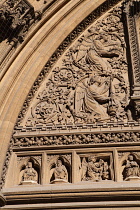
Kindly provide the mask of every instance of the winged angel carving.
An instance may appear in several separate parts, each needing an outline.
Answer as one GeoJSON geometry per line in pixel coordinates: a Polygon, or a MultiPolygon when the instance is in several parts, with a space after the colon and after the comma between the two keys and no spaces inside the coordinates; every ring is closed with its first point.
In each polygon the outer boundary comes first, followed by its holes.
{"type": "Polygon", "coordinates": [[[83,33],[79,39],[75,41],[73,45],[68,49],[59,63],[59,68],[57,64],[56,64],[50,77],[44,89],[38,93],[36,105],[32,109],[32,115],[34,118],[35,123],[51,123],[58,124],[81,123],[91,123],[99,121],[120,120],[126,120],[131,118],[131,114],[129,108],[129,87],[126,56],[126,50],[124,38],[123,25],[121,21],[121,9],[117,7],[103,18],[95,23],[83,33]]]}

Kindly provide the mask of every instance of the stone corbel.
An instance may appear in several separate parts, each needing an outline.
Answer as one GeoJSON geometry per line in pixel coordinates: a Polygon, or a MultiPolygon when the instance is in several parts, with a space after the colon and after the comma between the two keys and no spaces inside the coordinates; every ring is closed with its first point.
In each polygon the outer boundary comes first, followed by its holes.
{"type": "Polygon", "coordinates": [[[134,105],[136,117],[139,118],[140,118],[140,36],[139,38],[140,35],[138,31],[138,26],[140,27],[138,23],[140,20],[140,0],[127,0],[123,2],[123,8],[125,20],[128,39],[127,42],[129,50],[130,63],[129,67],[131,72],[131,88],[132,86],[131,93],[131,103],[134,105]]]}

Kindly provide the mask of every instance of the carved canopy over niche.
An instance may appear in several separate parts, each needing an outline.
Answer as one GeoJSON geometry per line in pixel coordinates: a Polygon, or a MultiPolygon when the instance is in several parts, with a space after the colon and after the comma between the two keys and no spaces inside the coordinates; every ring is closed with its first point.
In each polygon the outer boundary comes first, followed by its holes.
{"type": "MultiPolygon", "coordinates": [[[[28,96],[19,115],[14,132],[14,137],[11,141],[7,157],[8,163],[13,147],[17,151],[22,147],[31,147],[31,150],[40,146],[40,150],[44,147],[51,148],[52,145],[61,148],[62,145],[69,145],[73,144],[73,147],[88,144],[92,147],[105,144],[110,146],[112,142],[120,146],[120,143],[126,144],[132,142],[137,144],[140,140],[138,115],[136,116],[132,102],[134,90],[133,86],[137,88],[138,82],[136,86],[134,80],[135,75],[139,75],[139,72],[133,70],[129,64],[133,61],[134,52],[129,52],[132,56],[130,62],[128,58],[128,49],[127,35],[132,36],[133,32],[128,30],[128,34],[125,33],[125,17],[129,19],[126,27],[129,28],[130,19],[128,18],[130,14],[130,4],[124,2],[123,7],[121,3],[109,10],[99,18],[93,13],[88,17],[87,26],[82,27],[81,24],[72,32],[52,56],[40,74],[28,96]],[[128,13],[123,13],[129,4],[128,13]],[[94,14],[96,21],[93,21],[94,14]],[[82,33],[84,27],[87,28],[82,33]]],[[[107,156],[102,162],[102,158],[99,156],[96,161],[96,165],[101,165],[99,164],[104,161],[109,169],[110,165],[110,160],[107,156]]],[[[84,156],[80,155],[81,164],[85,164],[88,169],[90,156],[84,156]]],[[[109,180],[113,179],[111,170],[107,169],[106,172],[109,180]]],[[[87,169],[82,181],[90,179],[87,169]]],[[[136,22],[138,31],[139,31],[139,16],[137,15],[136,22]]],[[[57,162],[50,170],[57,168],[57,162]]],[[[102,7],[97,11],[101,16],[102,7]]],[[[134,34],[139,38],[139,32],[134,34]]],[[[103,175],[99,178],[106,180],[103,175]]],[[[63,166],[63,159],[60,158],[63,166]]],[[[3,181],[6,179],[3,175],[3,181]]],[[[7,168],[7,163],[4,164],[7,168]]],[[[133,27],[133,30],[137,29],[133,27]]]]}
{"type": "Polygon", "coordinates": [[[131,109],[129,108],[130,92],[126,54],[126,50],[123,25],[122,20],[122,9],[118,6],[104,15],[104,16],[94,23],[75,41],[54,66],[52,70],[36,92],[35,96],[28,109],[23,119],[18,122],[18,126],[23,126],[23,127],[40,125],[53,124],[59,125],[81,123],[83,124],[101,122],[108,122],[113,120],[114,122],[121,121],[127,122],[127,121],[132,119],[131,109]]]}

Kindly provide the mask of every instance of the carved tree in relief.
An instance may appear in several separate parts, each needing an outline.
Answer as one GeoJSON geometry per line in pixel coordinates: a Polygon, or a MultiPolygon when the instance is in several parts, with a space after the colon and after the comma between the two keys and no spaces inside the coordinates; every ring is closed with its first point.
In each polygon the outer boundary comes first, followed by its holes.
{"type": "Polygon", "coordinates": [[[104,122],[112,120],[115,121],[120,120],[125,121],[131,118],[131,112],[129,109],[129,86],[126,57],[126,53],[122,20],[122,13],[121,8],[116,8],[107,15],[102,20],[98,21],[84,33],[66,53],[60,63],[59,67],[57,66],[53,69],[52,73],[43,89],[38,94],[36,98],[36,103],[31,108],[31,115],[26,121],[26,126],[33,126],[36,124],[51,124],[92,123],[100,121],[104,122]]]}

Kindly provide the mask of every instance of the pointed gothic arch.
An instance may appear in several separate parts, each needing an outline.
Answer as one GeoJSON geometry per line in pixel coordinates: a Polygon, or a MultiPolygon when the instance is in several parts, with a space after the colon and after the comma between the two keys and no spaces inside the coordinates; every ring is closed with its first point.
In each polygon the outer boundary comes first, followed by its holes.
{"type": "MultiPolygon", "coordinates": [[[[29,35],[25,41],[9,62],[5,68],[5,74],[0,85],[3,89],[0,103],[1,105],[1,118],[2,122],[1,131],[1,158],[0,167],[2,174],[2,192],[6,196],[7,206],[15,204],[14,209],[18,208],[16,205],[17,199],[21,208],[29,208],[25,205],[31,203],[31,208],[49,208],[52,202],[57,202],[57,209],[60,204],[65,208],[76,199],[80,202],[87,192],[87,201],[91,202],[94,197],[101,201],[101,205],[94,202],[90,203],[92,208],[97,207],[104,207],[103,197],[107,196],[109,206],[117,208],[123,205],[126,208],[125,195],[119,191],[120,187],[119,182],[121,181],[119,171],[120,158],[126,156],[127,153],[135,153],[139,155],[139,111],[128,101],[131,97],[133,102],[139,105],[139,91],[136,84],[137,96],[129,94],[130,90],[124,83],[123,76],[128,83],[131,82],[123,75],[122,68],[126,68],[125,62],[125,58],[120,56],[125,46],[124,31],[122,32],[124,21],[124,12],[120,1],[93,1],[89,0],[85,1],[76,0],[63,4],[57,8],[57,12],[49,19],[47,15],[44,18],[29,35]],[[48,203],[44,203],[39,188],[35,188],[32,192],[35,196],[31,195],[29,199],[21,195],[23,190],[26,195],[30,194],[21,186],[11,185],[5,184],[7,167],[10,172],[11,164],[20,157],[24,158],[28,154],[29,157],[36,156],[40,162],[40,179],[39,186],[43,192],[48,203]],[[50,186],[48,175],[49,175],[49,161],[56,156],[60,157],[62,165],[56,169],[63,174],[65,169],[71,168],[69,171],[70,183],[62,186],[62,191],[54,183],[50,186]],[[66,106],[61,106],[60,100],[56,97],[55,107],[49,100],[54,93],[56,83],[54,81],[54,75],[62,78],[59,81],[63,87],[60,92],[65,91],[66,88],[71,90],[67,98],[72,98],[73,104],[65,102],[66,106]],[[110,190],[112,196],[106,195],[109,182],[112,185],[116,184],[119,202],[112,205],[111,201],[113,197],[113,186],[110,190]],[[118,57],[122,59],[122,66],[119,67],[121,74],[110,76],[109,68],[115,72],[114,65],[118,65],[112,59],[118,57]],[[50,80],[54,85],[50,90],[53,90],[49,96],[41,96],[39,92],[39,88],[45,87],[49,93],[50,80]],[[110,30],[108,20],[113,21],[114,17],[114,24],[118,24],[117,29],[121,36],[117,35],[113,30],[114,25],[110,26],[110,30]],[[120,95],[117,99],[118,103],[116,107],[116,96],[119,91],[125,95],[125,105],[120,95]],[[96,191],[98,187],[105,192],[99,196],[96,191]],[[78,74],[76,81],[70,79],[76,72],[78,74]],[[82,47],[83,55],[78,55],[78,49],[82,47]],[[14,198],[10,187],[12,187],[17,194],[14,198]],[[64,65],[63,60],[67,55],[68,53],[69,58],[64,65]],[[113,88],[119,86],[120,90],[116,88],[118,92],[113,93],[113,88]],[[95,85],[97,89],[103,89],[100,93],[95,92],[95,85]],[[100,28],[104,28],[102,32],[94,27],[95,25],[100,28]],[[82,187],[82,191],[81,198],[78,194],[82,187]],[[69,167],[65,167],[65,162],[69,162],[69,167]],[[104,188],[103,185],[99,187],[98,182],[104,183],[104,188]],[[34,206],[36,203],[42,203],[41,206],[34,206]],[[122,196],[125,204],[121,204],[122,196]],[[80,162],[83,157],[86,161],[80,162]],[[80,178],[82,172],[84,179],[80,178]],[[106,93],[106,98],[101,95],[106,93]],[[101,48],[101,40],[104,48],[101,48]],[[78,60],[72,57],[76,55],[78,60]],[[113,175],[109,175],[111,169],[113,175]],[[66,81],[69,76],[70,82],[66,81]],[[102,87],[104,82],[107,86],[102,87]],[[114,49],[108,48],[110,45],[114,49]],[[122,108],[121,112],[117,111],[122,108]],[[107,38],[105,34],[109,34],[107,38]],[[69,59],[73,59],[71,63],[69,59]],[[112,66],[108,63],[112,62],[112,66]],[[107,87],[109,88],[104,92],[107,87]]],[[[85,208],[84,200],[82,204],[74,203],[73,208],[85,208]]],[[[128,10],[128,17],[131,5],[127,0],[124,5],[128,10]]],[[[122,184],[128,189],[125,191],[130,192],[126,182],[122,184]]],[[[131,200],[131,206],[135,203],[137,198],[131,200]]],[[[134,77],[139,75],[136,70],[134,77]]],[[[136,10],[135,17],[140,11],[136,10]]],[[[134,7],[139,6],[139,1],[138,3],[134,7]]],[[[58,92],[58,85],[55,91],[58,92]]],[[[129,184],[134,187],[133,183],[129,184]]]]}

